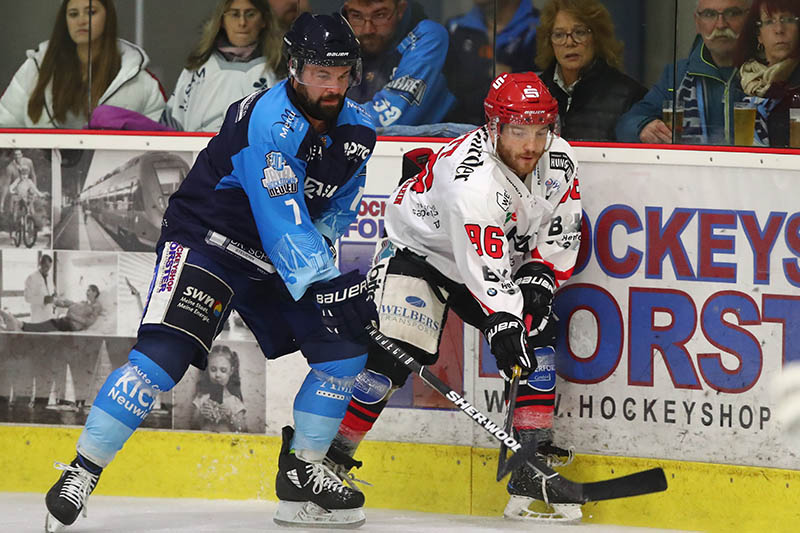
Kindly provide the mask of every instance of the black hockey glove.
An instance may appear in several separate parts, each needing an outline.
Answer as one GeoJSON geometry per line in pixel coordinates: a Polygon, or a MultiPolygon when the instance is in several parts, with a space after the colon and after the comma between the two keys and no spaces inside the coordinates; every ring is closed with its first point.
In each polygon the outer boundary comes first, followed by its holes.
{"type": "Polygon", "coordinates": [[[555,276],[551,269],[542,263],[529,263],[522,266],[513,279],[523,294],[523,314],[525,322],[529,324],[530,335],[535,336],[546,328],[551,318],[553,296],[555,289],[555,276]]]}
{"type": "Polygon", "coordinates": [[[310,288],[313,292],[315,300],[320,307],[323,323],[327,330],[347,340],[366,344],[369,338],[364,328],[371,322],[378,323],[378,314],[369,292],[366,278],[355,270],[328,281],[313,283],[310,288]]]}
{"type": "Polygon", "coordinates": [[[522,367],[523,372],[533,372],[536,368],[536,360],[533,354],[533,350],[529,348],[526,328],[522,320],[509,313],[503,312],[498,312],[487,317],[484,328],[484,334],[496,359],[498,368],[504,379],[510,379],[512,375],[511,369],[515,365],[522,367]]]}

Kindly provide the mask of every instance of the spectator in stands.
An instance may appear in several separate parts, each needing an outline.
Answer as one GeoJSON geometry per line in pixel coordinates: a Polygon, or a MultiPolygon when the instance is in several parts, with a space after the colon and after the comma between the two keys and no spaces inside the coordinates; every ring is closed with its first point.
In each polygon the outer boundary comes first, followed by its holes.
{"type": "Polygon", "coordinates": [[[269,4],[272,12],[280,27],[283,33],[290,27],[292,23],[302,12],[310,12],[308,0],[269,0],[269,4]]]}
{"type": "Polygon", "coordinates": [[[161,118],[161,123],[173,129],[187,131],[218,131],[230,104],[257,90],[274,85],[277,79],[276,71],[285,75],[285,66],[281,59],[282,34],[266,0],[220,0],[209,20],[205,23],[200,40],[187,60],[161,118]]]}
{"type": "Polygon", "coordinates": [[[800,95],[800,4],[795,0],[755,0],[740,36],[736,52],[742,88],[757,104],[756,139],[763,144],[778,147],[789,147],[789,109],[793,97],[800,95]]]}
{"type": "Polygon", "coordinates": [[[536,63],[544,69],[541,77],[554,97],[558,100],[562,136],[569,140],[613,141],[616,137],[614,131],[618,118],[646,93],[646,88],[620,71],[623,44],[615,38],[613,23],[609,11],[597,0],[550,0],[542,10],[541,22],[537,34],[537,50],[536,63]]]}
{"type": "Polygon", "coordinates": [[[733,144],[733,111],[734,103],[743,99],[734,64],[736,41],[743,29],[750,0],[698,0],[694,17],[696,29],[700,38],[696,39],[688,58],[677,61],[677,83],[674,75],[675,64],[667,64],[658,83],[652,87],[643,100],[635,104],[618,122],[616,131],[618,140],[626,142],[672,143],[672,131],[662,120],[663,101],[674,99],[685,111],[680,142],[687,144],[733,144]]]}
{"type": "Polygon", "coordinates": [[[87,123],[92,110],[102,104],[128,109],[157,121],[164,107],[164,96],[158,81],[146,68],[149,59],[141,48],[117,37],[117,19],[113,0],[93,0],[90,11],[90,0],[62,0],[50,40],[40,44],[36,50],[26,52],[28,57],[17,72],[0,100],[0,127],[36,127],[83,128],[87,123]],[[91,56],[91,76],[89,76],[89,60],[91,56]]]}
{"type": "Polygon", "coordinates": [[[342,11],[359,39],[363,56],[363,76],[361,85],[350,88],[346,96],[362,104],[371,115],[377,127],[440,123],[455,102],[453,94],[448,90],[443,71],[448,48],[448,33],[443,26],[426,18],[420,5],[406,0],[345,0],[342,11]]]}
{"type": "Polygon", "coordinates": [[[466,14],[453,18],[446,24],[450,37],[450,45],[445,71],[450,89],[457,98],[456,106],[450,112],[450,121],[483,125],[485,121],[483,105],[491,81],[499,74],[505,72],[522,72],[535,70],[536,42],[536,28],[539,22],[539,11],[533,7],[531,0],[497,0],[495,17],[495,0],[475,0],[475,7],[466,14]]]}

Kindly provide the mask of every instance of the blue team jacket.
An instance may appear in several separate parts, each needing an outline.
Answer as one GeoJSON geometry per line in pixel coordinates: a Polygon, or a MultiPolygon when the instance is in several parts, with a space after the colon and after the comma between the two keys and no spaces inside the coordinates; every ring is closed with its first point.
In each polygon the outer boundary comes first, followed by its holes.
{"type": "Polygon", "coordinates": [[[697,37],[689,56],[678,61],[677,66],[670,64],[666,65],[659,80],[640,101],[634,104],[617,122],[616,131],[617,140],[621,142],[640,142],[639,136],[643,128],[651,121],[662,117],[662,104],[664,100],[671,100],[675,90],[684,84],[691,89],[692,97],[685,99],[679,94],[678,99],[684,106],[686,119],[695,119],[684,125],[683,142],[689,144],[731,144],[733,139],[733,113],[734,103],[742,100],[744,96],[737,75],[726,81],[717,67],[706,57],[704,43],[697,37]],[[707,108],[714,105],[723,106],[722,118],[724,123],[709,123],[707,108]],[[723,97],[722,101],[710,101],[706,97],[712,84],[721,87],[723,97]]]}
{"type": "Polygon", "coordinates": [[[361,84],[349,90],[348,97],[362,104],[373,118],[376,127],[385,127],[395,125],[417,125],[441,122],[455,102],[455,98],[448,88],[443,71],[448,49],[448,32],[442,25],[431,20],[425,19],[420,7],[411,1],[398,26],[396,43],[380,56],[363,58],[363,79],[361,84]]]}
{"type": "Polygon", "coordinates": [[[270,275],[279,274],[294,299],[302,297],[309,285],[317,281],[332,279],[340,274],[326,240],[335,241],[355,219],[365,184],[366,163],[374,148],[376,136],[370,117],[361,106],[347,99],[335,125],[324,135],[317,134],[299,110],[296,94],[286,80],[270,89],[256,92],[230,106],[220,131],[199,154],[195,163],[180,187],[171,197],[163,219],[159,247],[166,241],[177,241],[253,278],[262,279],[270,275]]]}

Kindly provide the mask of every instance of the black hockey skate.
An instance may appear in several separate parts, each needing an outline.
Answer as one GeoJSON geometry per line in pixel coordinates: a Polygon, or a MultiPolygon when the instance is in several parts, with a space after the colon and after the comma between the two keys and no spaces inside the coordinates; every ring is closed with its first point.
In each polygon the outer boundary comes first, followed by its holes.
{"type": "Polygon", "coordinates": [[[279,468],[276,478],[276,494],[280,501],[274,517],[274,522],[282,526],[299,527],[353,528],[361,526],[366,520],[363,512],[364,496],[361,492],[345,486],[340,478],[329,468],[322,463],[312,463],[304,461],[297,457],[290,447],[294,431],[290,426],[285,426],[282,433],[283,441],[279,458],[279,468]]]}
{"type": "MultiPolygon", "coordinates": [[[[579,522],[582,517],[581,504],[561,494],[547,483],[545,478],[528,465],[524,464],[512,473],[507,486],[510,499],[504,511],[504,517],[516,520],[529,520],[551,522],[579,522]],[[530,508],[533,503],[535,508],[530,508]]],[[[572,450],[566,450],[552,444],[552,435],[550,430],[522,431],[521,442],[538,442],[537,454],[545,459],[549,467],[565,466],[571,463],[574,455],[572,450]]]]}
{"type": "Polygon", "coordinates": [[[65,527],[74,523],[80,513],[86,516],[86,507],[88,498],[96,486],[100,475],[91,473],[79,463],[78,456],[69,465],[58,462],[54,463],[55,468],[63,471],[58,481],[51,487],[46,496],[46,504],[48,512],[44,529],[49,533],[60,531],[65,527]]]}

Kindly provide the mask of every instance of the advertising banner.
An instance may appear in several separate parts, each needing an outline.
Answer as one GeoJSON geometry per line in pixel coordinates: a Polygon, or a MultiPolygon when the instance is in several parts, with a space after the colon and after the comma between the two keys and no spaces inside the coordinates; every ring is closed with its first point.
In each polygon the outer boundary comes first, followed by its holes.
{"type": "MultiPolygon", "coordinates": [[[[556,356],[556,442],[581,452],[800,469],[800,461],[781,438],[771,386],[785,363],[800,358],[800,176],[792,155],[578,147],[583,223],[582,248],[574,276],[560,289],[555,304],[560,332],[556,356]]],[[[3,168],[27,158],[36,174],[35,234],[14,242],[11,194],[5,198],[0,256],[0,380],[0,422],[80,423],[104,376],[123,361],[137,328],[155,261],[150,249],[168,196],[177,187],[206,139],[165,139],[29,135],[3,145],[30,146],[1,152],[3,168]],[[72,305],[92,316],[82,329],[58,329],[72,305]],[[22,324],[52,323],[29,334],[22,324]]],[[[241,372],[241,387],[232,393],[243,416],[226,426],[208,415],[214,396],[203,389],[204,377],[197,372],[165,399],[152,427],[278,433],[291,416],[290,401],[309,368],[299,353],[267,364],[243,321],[234,313],[218,338],[221,364],[237,365],[241,372]]],[[[492,446],[490,438],[414,376],[395,396],[369,437],[382,440],[492,446]]],[[[503,384],[483,337],[451,313],[446,323],[439,361],[431,370],[498,423],[503,417],[503,384]]],[[[441,143],[379,142],[368,166],[367,185],[356,220],[338,242],[340,270],[368,270],[376,242],[383,236],[386,199],[399,181],[402,153],[420,146],[440,149],[441,143]]]]}

